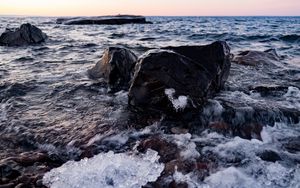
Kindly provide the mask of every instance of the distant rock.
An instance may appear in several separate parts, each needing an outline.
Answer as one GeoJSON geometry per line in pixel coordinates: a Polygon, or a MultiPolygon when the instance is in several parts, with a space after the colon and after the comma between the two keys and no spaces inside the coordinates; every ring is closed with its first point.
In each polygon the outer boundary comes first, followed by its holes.
{"type": "Polygon", "coordinates": [[[6,29],[6,30],[0,37],[0,45],[3,46],[22,46],[27,45],[38,44],[43,42],[47,39],[47,35],[40,30],[40,29],[35,26],[28,23],[26,24],[22,24],[20,28],[14,29],[6,29]]]}
{"type": "Polygon", "coordinates": [[[105,50],[103,55],[101,59],[92,69],[88,70],[89,77],[93,79],[102,78],[103,78],[107,81],[109,86],[111,90],[115,91],[122,90],[128,90],[130,83],[129,83],[131,79],[133,76],[134,68],[137,61],[137,57],[134,53],[127,49],[123,48],[113,47],[109,47],[109,48],[105,50]]]}
{"type": "Polygon", "coordinates": [[[283,58],[279,56],[278,55],[274,49],[269,49],[271,50],[261,51],[244,51],[239,53],[232,61],[238,64],[253,66],[264,65],[273,65],[280,66],[278,62],[283,58]]]}
{"type": "Polygon", "coordinates": [[[160,111],[170,111],[170,109],[182,110],[187,107],[198,108],[202,106],[206,99],[211,97],[222,88],[229,74],[230,66],[230,49],[226,42],[216,42],[205,46],[192,46],[170,47],[158,50],[151,50],[145,54],[139,59],[135,69],[136,70],[129,93],[129,105],[142,111],[145,109],[152,109],[160,111]]]}
{"type": "Polygon", "coordinates": [[[151,22],[146,21],[146,18],[142,16],[126,15],[117,15],[115,16],[108,16],[88,17],[76,17],[62,18],[58,18],[56,22],[57,24],[74,25],[114,25],[133,24],[150,24],[151,22]]]}

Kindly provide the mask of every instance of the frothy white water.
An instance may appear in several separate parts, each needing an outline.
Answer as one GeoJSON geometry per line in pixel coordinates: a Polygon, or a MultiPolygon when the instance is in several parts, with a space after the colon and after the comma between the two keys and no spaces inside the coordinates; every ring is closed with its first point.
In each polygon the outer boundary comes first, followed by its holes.
{"type": "Polygon", "coordinates": [[[52,188],[99,188],[138,188],[150,182],[155,181],[160,175],[164,168],[163,164],[158,163],[159,156],[154,150],[148,150],[146,153],[140,156],[130,155],[122,153],[120,154],[115,154],[112,152],[97,155],[90,159],[84,159],[78,162],[71,161],[58,168],[52,170],[46,174],[43,179],[44,186],[45,185],[52,188]]]}
{"type": "MultiPolygon", "coordinates": [[[[201,154],[209,153],[215,155],[219,163],[219,167],[209,175],[199,187],[216,188],[246,188],[250,187],[263,188],[279,188],[286,187],[291,188],[300,188],[300,165],[290,161],[294,160],[288,157],[299,157],[299,153],[293,154],[293,155],[289,153],[282,148],[281,140],[296,136],[298,135],[285,124],[275,124],[275,127],[264,127],[262,134],[262,141],[256,140],[257,139],[248,140],[237,137],[233,138],[226,138],[225,136],[215,133],[204,133],[198,138],[192,139],[196,142],[207,142],[212,144],[212,146],[207,146],[203,148],[201,154]],[[267,151],[273,151],[282,158],[274,161],[263,160],[260,156],[260,154],[267,151]]],[[[190,180],[195,183],[195,177],[190,180]]],[[[192,178],[192,173],[188,175],[192,178]]]]}

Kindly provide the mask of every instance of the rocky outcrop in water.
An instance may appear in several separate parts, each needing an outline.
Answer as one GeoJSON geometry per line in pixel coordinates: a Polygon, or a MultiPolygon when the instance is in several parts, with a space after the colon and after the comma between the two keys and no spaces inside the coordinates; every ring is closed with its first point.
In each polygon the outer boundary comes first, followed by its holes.
{"type": "Polygon", "coordinates": [[[114,91],[123,90],[127,90],[129,87],[130,81],[133,75],[133,72],[137,59],[136,55],[128,49],[115,47],[111,47],[107,49],[106,49],[100,61],[91,69],[87,72],[92,79],[103,78],[107,81],[110,89],[114,91]]]}
{"type": "Polygon", "coordinates": [[[244,51],[239,53],[232,61],[238,64],[253,66],[264,65],[276,65],[280,64],[278,63],[281,58],[276,52],[274,49],[269,49],[271,50],[261,51],[244,51]]]}
{"type": "Polygon", "coordinates": [[[146,18],[142,16],[126,15],[117,15],[115,16],[108,16],[88,17],[78,17],[62,18],[58,18],[56,22],[56,23],[60,24],[71,25],[114,25],[133,24],[147,24],[152,23],[147,21],[146,22],[146,18]]]}
{"type": "Polygon", "coordinates": [[[23,24],[19,27],[21,28],[13,29],[6,29],[6,30],[0,37],[0,46],[22,46],[27,45],[38,44],[43,42],[47,39],[47,35],[40,30],[40,29],[35,26],[28,23],[27,24],[23,24]]]}
{"type": "Polygon", "coordinates": [[[207,98],[211,97],[222,88],[229,74],[230,66],[230,50],[226,42],[216,42],[209,45],[203,46],[192,46],[170,47],[163,49],[150,51],[145,54],[139,59],[135,69],[136,70],[129,93],[129,105],[140,110],[149,109],[153,109],[161,111],[168,111],[181,110],[187,107],[201,107],[207,98]]]}

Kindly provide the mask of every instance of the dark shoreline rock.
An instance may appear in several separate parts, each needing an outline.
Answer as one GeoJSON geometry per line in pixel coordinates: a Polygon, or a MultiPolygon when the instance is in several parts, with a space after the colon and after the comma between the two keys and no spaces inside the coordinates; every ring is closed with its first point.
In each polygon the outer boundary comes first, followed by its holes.
{"type": "Polygon", "coordinates": [[[0,46],[24,46],[28,45],[39,44],[43,42],[47,39],[47,35],[40,30],[40,29],[35,26],[28,23],[27,24],[23,24],[19,27],[21,28],[13,29],[6,29],[6,30],[0,37],[0,46]]]}
{"type": "Polygon", "coordinates": [[[113,91],[126,90],[128,90],[130,83],[131,77],[132,79],[134,69],[137,59],[136,55],[128,49],[115,47],[110,47],[105,50],[103,55],[101,59],[92,69],[88,70],[88,73],[89,77],[93,79],[104,78],[108,83],[109,88],[113,91]]]}
{"type": "Polygon", "coordinates": [[[209,45],[201,46],[193,46],[171,47],[159,50],[151,50],[139,58],[135,68],[135,73],[129,92],[129,106],[139,110],[139,111],[154,110],[174,113],[173,112],[181,109],[194,109],[200,108],[208,98],[213,97],[214,94],[222,89],[229,74],[230,66],[230,49],[226,42],[217,41],[209,45]]]}
{"type": "Polygon", "coordinates": [[[56,22],[57,24],[74,25],[114,25],[133,24],[151,24],[151,22],[146,21],[146,18],[142,16],[128,15],[117,15],[115,16],[107,16],[87,17],[76,17],[62,18],[58,18],[56,22]]]}
{"type": "Polygon", "coordinates": [[[274,65],[280,67],[280,63],[278,62],[283,58],[281,57],[280,57],[274,49],[268,49],[270,50],[262,51],[250,51],[252,50],[240,52],[235,58],[234,56],[233,62],[237,63],[238,64],[251,66],[266,65],[274,65]]]}

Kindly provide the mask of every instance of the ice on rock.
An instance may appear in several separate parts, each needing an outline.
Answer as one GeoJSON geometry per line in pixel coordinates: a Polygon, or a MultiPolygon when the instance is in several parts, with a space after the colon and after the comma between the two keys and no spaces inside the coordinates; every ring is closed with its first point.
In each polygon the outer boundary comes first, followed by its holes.
{"type": "Polygon", "coordinates": [[[187,96],[180,96],[177,98],[174,97],[175,91],[176,93],[175,89],[171,88],[169,89],[165,89],[165,93],[172,104],[176,111],[182,110],[187,106],[188,98],[187,96]]]}
{"type": "Polygon", "coordinates": [[[136,155],[131,155],[123,153],[117,154],[110,152],[97,155],[89,159],[84,159],[78,162],[70,161],[58,168],[52,170],[43,176],[43,184],[49,187],[54,188],[119,188],[137,188],[141,187],[149,182],[155,181],[160,175],[164,168],[163,164],[158,163],[159,156],[157,152],[149,149],[146,154],[136,155]]]}

